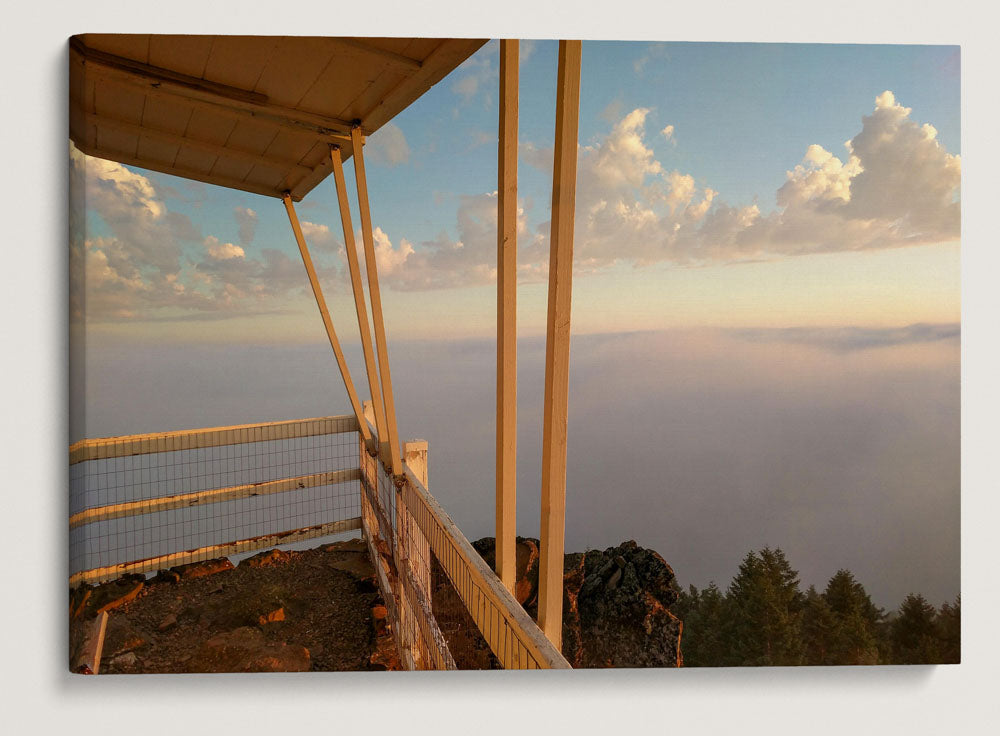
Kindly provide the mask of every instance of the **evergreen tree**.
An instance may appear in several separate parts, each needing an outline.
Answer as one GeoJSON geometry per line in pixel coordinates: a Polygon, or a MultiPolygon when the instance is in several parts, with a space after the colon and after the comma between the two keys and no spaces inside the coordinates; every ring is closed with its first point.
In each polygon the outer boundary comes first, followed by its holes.
{"type": "Polygon", "coordinates": [[[937,613],[935,609],[922,595],[910,593],[900,607],[898,615],[892,623],[890,629],[893,658],[894,664],[929,664],[941,662],[940,647],[936,622],[937,613]]]}
{"type": "Polygon", "coordinates": [[[836,628],[830,652],[829,664],[858,665],[871,665],[879,663],[878,627],[885,614],[872,603],[864,588],[847,569],[841,569],[831,578],[823,595],[836,620],[836,628]]]}
{"type": "Polygon", "coordinates": [[[803,612],[803,626],[804,664],[813,665],[828,665],[834,663],[832,653],[838,633],[838,622],[825,597],[817,592],[814,586],[810,586],[806,594],[803,612]]]}
{"type": "Polygon", "coordinates": [[[802,618],[805,599],[799,588],[798,573],[792,569],[781,549],[764,548],[758,553],[751,551],[744,559],[728,590],[727,601],[728,614],[724,631],[727,648],[726,664],[760,666],[801,664],[803,659],[802,618]]]}
{"type": "Polygon", "coordinates": [[[940,639],[940,662],[947,664],[958,664],[961,660],[961,601],[959,595],[952,605],[948,603],[943,604],[937,618],[937,627],[940,639]]]}
{"type": "Polygon", "coordinates": [[[726,648],[723,638],[725,615],[725,598],[714,582],[700,592],[692,585],[684,596],[679,615],[683,622],[683,630],[681,642],[684,665],[693,667],[700,666],[721,666],[725,658],[726,648]]]}

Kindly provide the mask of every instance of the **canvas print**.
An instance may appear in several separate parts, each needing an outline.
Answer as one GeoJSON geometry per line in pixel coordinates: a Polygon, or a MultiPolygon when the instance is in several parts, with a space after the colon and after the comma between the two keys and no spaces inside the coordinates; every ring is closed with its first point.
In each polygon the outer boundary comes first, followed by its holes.
{"type": "Polygon", "coordinates": [[[482,39],[83,34],[69,39],[70,365],[68,656],[70,671],[89,674],[930,664],[960,662],[960,50],[957,46],[837,45],[482,39]]]}

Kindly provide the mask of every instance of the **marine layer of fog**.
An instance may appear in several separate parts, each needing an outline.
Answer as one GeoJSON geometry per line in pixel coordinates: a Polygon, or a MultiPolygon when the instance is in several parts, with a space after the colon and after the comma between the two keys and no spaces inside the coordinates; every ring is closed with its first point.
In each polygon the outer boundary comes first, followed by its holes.
{"type": "MultiPolygon", "coordinates": [[[[959,331],[957,324],[893,329],[692,330],[572,337],[566,551],[608,547],[630,538],[663,554],[683,584],[726,586],[746,552],[766,545],[782,547],[806,585],[821,586],[841,566],[851,569],[881,606],[895,608],[907,592],[920,591],[936,606],[959,593],[960,428],[959,331]]],[[[89,340],[86,379],[86,413],[74,413],[71,434],[76,438],[346,413],[349,406],[328,345],[141,345],[89,340]]],[[[430,488],[470,539],[494,534],[495,343],[491,340],[406,342],[392,339],[391,362],[401,436],[430,442],[430,488]]],[[[538,536],[544,339],[519,340],[518,529],[522,535],[538,536]]],[[[358,389],[368,394],[359,348],[346,346],[358,389]]]]}

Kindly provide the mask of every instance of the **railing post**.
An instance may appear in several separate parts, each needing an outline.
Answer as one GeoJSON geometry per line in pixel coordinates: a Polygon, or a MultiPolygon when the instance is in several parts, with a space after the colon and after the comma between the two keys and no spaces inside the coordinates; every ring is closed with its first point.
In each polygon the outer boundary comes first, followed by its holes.
{"type": "Polygon", "coordinates": [[[427,489],[428,487],[428,441],[416,439],[404,442],[404,460],[414,474],[427,489]]]}

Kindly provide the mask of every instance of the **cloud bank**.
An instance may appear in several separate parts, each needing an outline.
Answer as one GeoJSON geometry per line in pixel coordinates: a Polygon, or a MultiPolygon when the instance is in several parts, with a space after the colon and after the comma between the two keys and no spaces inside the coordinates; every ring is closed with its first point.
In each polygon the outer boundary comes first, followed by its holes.
{"type": "MultiPolygon", "coordinates": [[[[889,90],[877,95],[873,111],[862,118],[860,131],[846,143],[840,156],[815,144],[808,147],[775,195],[776,208],[764,213],[758,204],[736,205],[691,173],[667,166],[655,155],[653,141],[677,145],[675,126],[647,132],[648,108],[637,108],[620,117],[605,135],[579,147],[574,263],[577,273],[596,273],[622,263],[642,267],[663,262],[681,267],[777,259],[819,253],[872,250],[956,241],[960,235],[960,157],[949,153],[940,143],[933,125],[917,123],[889,90]]],[[[130,319],[166,309],[203,313],[271,311],[282,309],[290,293],[304,290],[300,264],[281,250],[254,247],[258,213],[247,207],[234,208],[238,244],[201,232],[185,215],[169,210],[152,180],[119,164],[87,157],[70,147],[73,185],[86,194],[86,206],[104,226],[99,237],[84,238],[82,225],[74,220],[74,263],[86,262],[86,290],[78,283],[71,288],[73,314],[82,314],[84,299],[91,318],[130,319]]],[[[493,283],[496,277],[497,194],[486,192],[459,197],[454,227],[432,239],[416,243],[405,234],[375,228],[375,246],[384,287],[401,291],[445,289],[493,283]]],[[[549,221],[530,228],[524,201],[518,211],[519,279],[523,282],[543,280],[547,276],[549,221]]],[[[321,276],[344,278],[343,246],[327,224],[302,221],[303,233],[320,254],[340,251],[333,265],[318,264],[321,276]]],[[[402,131],[387,125],[373,141],[372,158],[392,167],[407,162],[410,152],[402,131]]],[[[550,174],[553,150],[522,142],[519,157],[527,165],[550,174]]],[[[455,84],[473,87],[496,73],[490,61],[468,67],[455,84]]]]}
{"type": "MultiPolygon", "coordinates": [[[[263,248],[251,253],[249,248],[256,234],[257,214],[251,208],[237,207],[234,211],[240,244],[224,241],[214,235],[204,236],[185,214],[170,211],[152,180],[117,163],[85,156],[70,144],[71,186],[77,206],[85,202],[89,217],[96,217],[90,228],[107,232],[88,236],[85,225],[78,217],[71,217],[71,270],[70,297],[71,320],[116,321],[158,317],[166,314],[210,317],[236,312],[249,313],[281,310],[290,295],[304,290],[302,265],[277,249],[263,248]]],[[[321,276],[332,277],[340,273],[336,267],[317,267],[321,276]]],[[[322,226],[313,226],[314,236],[322,226]]]]}
{"type": "MultiPolygon", "coordinates": [[[[956,241],[960,235],[960,157],[949,153],[938,141],[935,127],[912,120],[911,109],[899,104],[890,90],[876,96],[874,111],[862,118],[861,131],[846,143],[842,158],[818,145],[811,145],[776,193],[776,209],[764,214],[758,205],[731,205],[712,187],[699,185],[694,174],[664,167],[647,140],[647,108],[636,108],[620,119],[604,138],[579,148],[575,256],[577,271],[594,272],[622,262],[640,266],[664,262],[681,266],[734,263],[821,253],[868,250],[956,241]]],[[[457,240],[442,237],[413,247],[387,282],[397,289],[432,289],[483,283],[495,280],[495,192],[463,197],[457,212],[457,240]]],[[[541,279],[548,271],[548,221],[519,239],[520,277],[541,279]]],[[[553,151],[522,143],[520,155],[525,163],[549,174],[553,151]]],[[[675,128],[671,125],[655,133],[675,144],[675,128]]]]}

